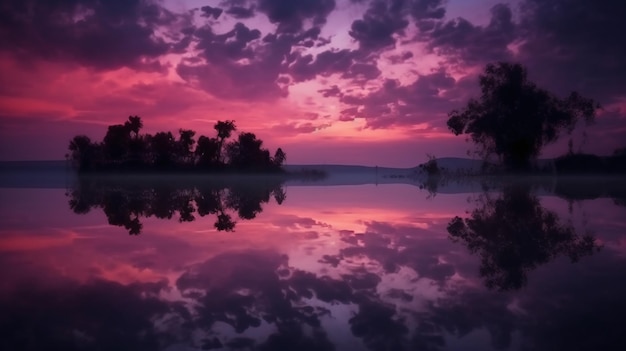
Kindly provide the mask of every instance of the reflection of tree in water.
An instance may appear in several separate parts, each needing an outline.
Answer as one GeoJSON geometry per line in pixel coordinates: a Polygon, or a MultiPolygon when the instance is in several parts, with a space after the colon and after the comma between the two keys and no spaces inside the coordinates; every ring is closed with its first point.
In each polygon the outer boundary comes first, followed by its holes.
{"type": "Polygon", "coordinates": [[[530,193],[530,188],[523,186],[511,186],[505,188],[500,196],[494,200],[485,194],[479,198],[480,207],[473,211],[470,218],[455,217],[448,225],[448,231],[454,241],[464,243],[472,253],[479,255],[481,259],[480,274],[484,279],[487,287],[502,290],[518,289],[526,284],[528,272],[548,262],[561,255],[565,255],[575,262],[582,257],[591,254],[599,248],[593,236],[589,234],[579,235],[570,224],[561,223],[557,215],[541,206],[538,198],[530,193]]]}
{"type": "Polygon", "coordinates": [[[200,185],[158,183],[146,185],[130,183],[99,182],[82,178],[79,183],[68,192],[70,208],[77,214],[84,214],[95,208],[101,208],[107,217],[109,224],[126,228],[131,235],[140,234],[143,226],[140,219],[151,217],[170,219],[177,215],[179,223],[195,221],[196,215],[203,217],[214,214],[216,220],[214,227],[219,231],[233,231],[237,222],[233,218],[233,211],[240,219],[247,220],[254,219],[262,210],[262,204],[269,202],[272,196],[279,205],[285,200],[286,196],[280,181],[259,182],[254,184],[239,182],[224,184],[204,183],[200,185]]]}
{"type": "Polygon", "coordinates": [[[621,178],[610,178],[608,179],[598,179],[582,183],[573,179],[559,179],[556,183],[554,190],[555,194],[566,199],[570,202],[603,198],[611,198],[616,205],[622,206],[626,206],[626,181],[621,178]]]}

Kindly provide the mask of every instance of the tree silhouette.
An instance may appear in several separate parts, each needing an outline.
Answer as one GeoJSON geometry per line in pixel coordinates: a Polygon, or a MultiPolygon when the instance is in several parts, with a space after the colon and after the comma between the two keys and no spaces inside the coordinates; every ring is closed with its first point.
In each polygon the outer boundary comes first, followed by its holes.
{"type": "Polygon", "coordinates": [[[530,168],[532,160],[536,159],[543,147],[557,140],[561,131],[571,132],[581,117],[588,123],[593,121],[600,106],[593,100],[572,92],[566,99],[561,99],[549,92],[538,87],[527,79],[527,70],[519,64],[501,62],[494,64],[488,64],[479,79],[482,95],[478,100],[472,98],[464,109],[451,111],[447,123],[450,130],[456,135],[469,134],[472,140],[479,148],[478,153],[486,158],[492,155],[497,155],[507,168],[514,170],[525,170],[530,168]]]}
{"type": "Polygon", "coordinates": [[[174,161],[175,155],[175,145],[176,145],[174,137],[171,132],[157,132],[150,140],[150,145],[151,151],[153,155],[153,161],[155,165],[159,168],[164,168],[172,166],[174,161]]]}
{"type": "Polygon", "coordinates": [[[251,170],[258,170],[271,169],[273,165],[269,151],[266,149],[262,148],[263,141],[256,138],[256,135],[252,133],[241,133],[236,141],[229,143],[227,147],[227,153],[230,165],[237,169],[250,171],[251,170]]]}
{"type": "Polygon", "coordinates": [[[193,154],[193,148],[195,144],[195,140],[192,138],[195,136],[196,132],[192,130],[187,130],[179,129],[179,139],[177,142],[177,153],[180,164],[190,164],[193,154]]]}
{"type": "Polygon", "coordinates": [[[209,138],[205,136],[201,136],[198,140],[196,149],[195,150],[195,155],[198,161],[197,161],[200,168],[206,168],[217,167],[220,163],[220,144],[218,139],[214,138],[209,138]]]}
{"type": "Polygon", "coordinates": [[[224,141],[231,137],[232,132],[236,131],[236,127],[235,122],[231,120],[225,121],[219,121],[214,125],[214,129],[218,132],[220,162],[223,162],[222,154],[223,156],[223,151],[224,141]]]}
{"type": "Polygon", "coordinates": [[[70,160],[73,162],[75,167],[82,170],[91,170],[95,167],[94,162],[98,157],[98,146],[92,143],[89,137],[82,135],[78,135],[71,140],[69,144],[69,149],[71,152],[69,156],[70,160]]]}
{"type": "Polygon", "coordinates": [[[280,148],[278,148],[275,153],[273,160],[274,165],[278,167],[281,167],[286,160],[286,153],[280,148]]]}
{"type": "Polygon", "coordinates": [[[237,223],[233,221],[231,216],[225,213],[221,212],[217,217],[217,220],[214,226],[218,231],[225,231],[230,232],[234,231],[234,228],[236,224],[237,223]]]}
{"type": "Polygon", "coordinates": [[[487,193],[479,198],[480,207],[473,211],[470,218],[463,219],[457,216],[449,223],[447,229],[453,241],[464,243],[472,253],[476,254],[481,258],[480,275],[484,278],[486,287],[501,290],[519,289],[526,284],[528,272],[548,262],[561,255],[566,255],[573,261],[590,254],[600,248],[591,234],[579,235],[571,225],[561,223],[556,214],[542,207],[537,197],[533,195],[528,187],[519,185],[505,187],[500,197],[492,200],[487,193]]]}
{"type": "Polygon", "coordinates": [[[143,126],[143,122],[142,122],[140,117],[138,116],[129,116],[127,122],[125,122],[125,126],[133,133],[135,134],[135,138],[139,138],[139,132],[143,126]]]}
{"type": "Polygon", "coordinates": [[[131,139],[129,126],[127,125],[118,124],[109,126],[106,134],[103,140],[103,144],[105,155],[108,159],[116,164],[120,163],[124,160],[128,153],[131,139]]]}

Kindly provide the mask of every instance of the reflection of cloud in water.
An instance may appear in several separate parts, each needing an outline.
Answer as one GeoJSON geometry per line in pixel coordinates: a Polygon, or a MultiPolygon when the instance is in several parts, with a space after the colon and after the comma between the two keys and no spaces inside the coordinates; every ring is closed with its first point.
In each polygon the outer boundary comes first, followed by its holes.
{"type": "MultiPolygon", "coordinates": [[[[590,348],[618,349],[622,345],[620,320],[623,316],[626,279],[622,260],[614,250],[605,250],[574,265],[555,258],[531,272],[527,287],[519,291],[502,293],[485,290],[479,276],[480,257],[469,255],[464,245],[450,241],[446,229],[449,210],[437,212],[438,200],[465,209],[467,196],[438,196],[427,202],[417,198],[415,206],[393,206],[393,201],[384,200],[390,207],[376,211],[376,202],[362,203],[363,197],[350,201],[336,188],[329,192],[343,199],[344,207],[330,203],[316,204],[311,208],[335,208],[331,211],[306,210],[306,204],[289,190],[289,200],[282,205],[268,204],[260,217],[240,223],[235,233],[203,233],[213,222],[200,219],[183,225],[160,220],[145,220],[143,237],[116,236],[110,227],[82,226],[79,239],[50,246],[22,247],[0,257],[0,265],[16,268],[22,276],[2,274],[14,283],[6,283],[0,309],[23,315],[35,312],[59,321],[55,338],[42,330],[42,340],[49,348],[63,343],[101,340],[108,328],[119,328],[115,321],[101,316],[98,301],[106,301],[119,316],[129,315],[130,327],[111,338],[109,347],[125,341],[137,349],[159,349],[190,344],[197,348],[221,345],[228,349],[247,346],[255,350],[341,350],[439,350],[451,348],[473,349],[531,349],[536,350],[590,348]],[[78,335],[72,331],[79,322],[103,321],[101,328],[78,329],[78,335]],[[77,299],[79,293],[89,297],[95,287],[103,287],[99,297],[77,299]],[[39,285],[22,285],[32,281],[43,282],[39,285]],[[23,293],[24,286],[33,291],[29,294],[23,293]],[[82,302],[79,310],[72,300],[82,302]],[[24,262],[34,262],[28,269],[24,262]],[[12,303],[22,297],[22,304],[12,303]]],[[[606,242],[620,242],[619,214],[608,208],[590,209],[589,226],[607,225],[597,233],[606,242]]],[[[40,232],[24,232],[18,235],[45,238],[40,232]]],[[[554,205],[567,211],[567,203],[557,201],[554,205]]],[[[49,232],[56,237],[65,238],[62,232],[49,232]]],[[[3,327],[11,320],[0,317],[3,327]]]]}

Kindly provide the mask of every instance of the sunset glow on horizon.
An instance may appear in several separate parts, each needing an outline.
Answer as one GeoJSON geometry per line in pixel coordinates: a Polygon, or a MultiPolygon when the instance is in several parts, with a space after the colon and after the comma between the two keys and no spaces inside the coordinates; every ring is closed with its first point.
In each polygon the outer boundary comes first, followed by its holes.
{"type": "MultiPolygon", "coordinates": [[[[284,148],[288,164],[352,164],[410,167],[426,160],[427,153],[442,157],[464,157],[472,146],[450,132],[445,124],[450,111],[460,108],[479,93],[478,76],[487,63],[499,61],[520,62],[528,69],[531,80],[562,97],[574,90],[597,101],[603,106],[594,125],[587,128],[586,139],[574,132],[574,146],[588,152],[607,155],[626,144],[626,49],[616,41],[626,28],[626,7],[621,1],[543,0],[148,0],[0,0],[0,160],[61,160],[66,155],[69,140],[79,133],[101,141],[108,125],[123,123],[130,114],[142,117],[146,133],[192,129],[199,134],[214,136],[213,126],[217,120],[235,120],[239,130],[255,133],[269,149],[284,148]]],[[[565,153],[567,137],[545,150],[543,158],[565,153]]]]}

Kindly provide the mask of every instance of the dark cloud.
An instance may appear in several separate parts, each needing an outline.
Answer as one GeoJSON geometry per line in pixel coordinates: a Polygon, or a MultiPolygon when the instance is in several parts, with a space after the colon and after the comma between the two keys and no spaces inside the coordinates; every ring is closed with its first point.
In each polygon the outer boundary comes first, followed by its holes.
{"type": "Polygon", "coordinates": [[[319,130],[324,129],[330,126],[330,124],[314,124],[309,122],[303,123],[299,123],[293,122],[291,123],[283,124],[272,127],[272,130],[283,133],[286,135],[309,134],[319,130]]]}
{"type": "Polygon", "coordinates": [[[508,5],[498,4],[491,8],[491,21],[486,27],[477,26],[462,18],[458,18],[448,22],[438,24],[427,35],[429,48],[439,54],[457,59],[469,64],[482,64],[486,62],[508,60],[512,58],[512,53],[507,47],[517,38],[516,27],[512,20],[512,13],[508,5]]]}
{"type": "Polygon", "coordinates": [[[318,75],[324,75],[347,70],[352,61],[353,53],[348,50],[321,52],[314,60],[312,55],[302,56],[298,50],[303,47],[312,47],[326,41],[319,37],[321,30],[317,27],[295,33],[271,33],[262,38],[259,30],[249,28],[241,23],[237,23],[232,30],[222,34],[215,33],[209,24],[195,30],[193,42],[200,51],[195,63],[187,60],[178,65],[177,72],[184,79],[218,97],[230,99],[247,99],[252,100],[273,99],[288,95],[287,87],[291,81],[290,76],[296,81],[303,81],[315,78],[318,75]]]}
{"type": "Polygon", "coordinates": [[[418,21],[422,20],[441,19],[445,16],[446,11],[444,7],[444,0],[414,0],[411,7],[411,13],[414,18],[418,21]]]}
{"type": "Polygon", "coordinates": [[[404,62],[414,57],[414,55],[413,53],[409,51],[406,51],[401,54],[397,55],[393,55],[389,57],[389,61],[393,64],[396,64],[404,62]]]}
{"type": "Polygon", "coordinates": [[[248,99],[252,100],[269,99],[286,96],[288,91],[278,83],[280,74],[285,70],[284,62],[290,55],[292,46],[296,44],[301,39],[290,35],[269,35],[262,39],[258,30],[250,28],[239,22],[232,30],[224,34],[215,34],[209,25],[196,30],[197,48],[202,50],[199,56],[205,64],[191,64],[183,62],[177,66],[177,73],[185,80],[193,83],[204,90],[218,97],[230,99],[248,99]]]}
{"type": "Polygon", "coordinates": [[[238,6],[232,6],[226,10],[226,13],[238,19],[245,19],[253,17],[255,13],[255,7],[253,6],[248,7],[238,6]]]}
{"type": "Polygon", "coordinates": [[[405,18],[405,1],[401,0],[385,1],[381,0],[377,0],[370,3],[369,7],[362,19],[357,20],[352,23],[349,33],[359,44],[360,49],[366,51],[377,50],[396,45],[395,44],[394,34],[402,34],[409,23],[405,18]]]}
{"type": "Polygon", "coordinates": [[[325,76],[335,73],[346,72],[351,66],[355,57],[355,52],[347,49],[341,50],[328,50],[319,54],[313,58],[313,55],[307,55],[298,57],[295,61],[289,68],[289,72],[296,82],[304,81],[312,79],[318,75],[325,76]]]}
{"type": "Polygon", "coordinates": [[[319,90],[318,92],[322,93],[323,97],[334,97],[341,96],[341,91],[337,85],[334,85],[329,88],[319,90]]]}
{"type": "Polygon", "coordinates": [[[421,33],[432,31],[443,19],[446,12],[444,5],[444,0],[414,0],[410,11],[416,26],[421,33]]]}
{"type": "Polygon", "coordinates": [[[278,24],[278,32],[284,32],[295,33],[302,30],[304,20],[311,19],[315,25],[325,24],[327,15],[335,8],[335,0],[300,0],[296,1],[290,0],[258,0],[258,10],[266,14],[271,22],[278,24]]]}
{"type": "Polygon", "coordinates": [[[25,59],[68,60],[82,65],[99,69],[114,69],[125,66],[137,69],[152,70],[162,69],[154,59],[168,52],[171,46],[163,40],[155,38],[157,28],[174,23],[178,17],[150,0],[119,0],[109,1],[87,0],[56,0],[46,1],[24,0],[8,0],[2,2],[2,11],[0,11],[0,51],[8,51],[25,59]]]}
{"type": "Polygon", "coordinates": [[[564,94],[574,89],[604,102],[610,102],[619,97],[626,96],[626,87],[624,83],[626,76],[626,45],[623,45],[623,33],[626,33],[626,3],[619,0],[592,1],[576,0],[558,0],[547,2],[536,0],[527,0],[522,3],[521,20],[522,43],[519,49],[519,59],[528,65],[531,78],[536,77],[539,82],[564,94]]]}
{"type": "Polygon", "coordinates": [[[195,36],[199,39],[196,48],[202,50],[204,59],[214,64],[226,63],[230,61],[237,61],[243,59],[252,59],[254,56],[254,51],[248,44],[252,41],[260,38],[261,34],[259,30],[247,28],[243,23],[237,23],[231,31],[223,34],[215,34],[210,27],[204,27],[196,31],[195,36]]]}
{"type": "Polygon", "coordinates": [[[219,18],[223,11],[221,8],[217,8],[209,6],[204,6],[200,8],[203,17],[212,17],[215,19],[219,18]]]}
{"type": "Polygon", "coordinates": [[[362,63],[354,63],[342,76],[342,78],[351,79],[358,81],[366,81],[374,79],[380,76],[382,72],[378,68],[376,64],[362,63]]]}
{"type": "Polygon", "coordinates": [[[454,79],[443,69],[430,74],[420,76],[414,83],[404,86],[395,80],[386,80],[380,88],[365,95],[352,95],[344,94],[340,96],[340,101],[348,105],[356,106],[357,110],[353,108],[342,111],[342,118],[350,120],[356,117],[366,118],[368,128],[382,128],[400,124],[404,125],[436,121],[453,108],[457,102],[455,96],[465,96],[457,91],[460,87],[454,79]]]}

